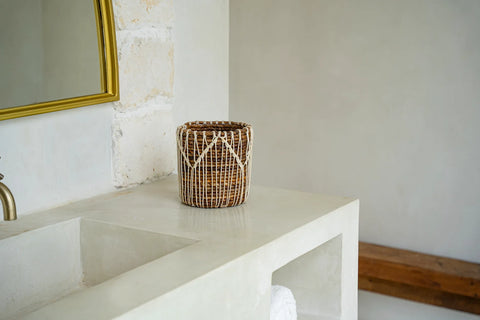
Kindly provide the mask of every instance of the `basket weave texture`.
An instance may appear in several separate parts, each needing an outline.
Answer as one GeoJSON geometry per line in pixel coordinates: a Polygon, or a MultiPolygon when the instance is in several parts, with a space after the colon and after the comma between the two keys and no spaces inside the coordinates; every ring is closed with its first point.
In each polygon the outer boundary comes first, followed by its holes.
{"type": "Polygon", "coordinates": [[[236,206],[245,202],[249,194],[251,170],[251,164],[253,140],[253,128],[248,124],[239,122],[221,121],[197,121],[185,123],[177,128],[177,137],[179,192],[181,201],[187,205],[204,208],[215,208],[236,206]]]}

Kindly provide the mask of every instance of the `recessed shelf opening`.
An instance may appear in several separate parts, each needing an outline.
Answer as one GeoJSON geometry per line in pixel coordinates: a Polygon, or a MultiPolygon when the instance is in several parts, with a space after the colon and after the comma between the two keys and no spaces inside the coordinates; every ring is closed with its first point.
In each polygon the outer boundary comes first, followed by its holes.
{"type": "Polygon", "coordinates": [[[341,319],[341,282],[342,260],[342,236],[340,235],[323,244],[290,262],[275,271],[272,275],[272,285],[280,285],[289,288],[295,296],[298,320],[320,320],[341,319]]]}

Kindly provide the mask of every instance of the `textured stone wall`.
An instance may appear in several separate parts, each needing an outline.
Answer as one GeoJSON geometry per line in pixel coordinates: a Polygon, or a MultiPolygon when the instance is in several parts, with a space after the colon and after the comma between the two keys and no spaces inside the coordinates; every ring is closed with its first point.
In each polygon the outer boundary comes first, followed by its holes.
{"type": "Polygon", "coordinates": [[[120,101],[114,103],[114,117],[112,125],[113,135],[113,151],[112,155],[113,175],[113,182],[116,187],[121,187],[141,183],[169,174],[175,169],[176,161],[173,115],[172,115],[174,91],[174,44],[172,34],[174,19],[173,0],[113,0],[116,26],[120,85],[120,101]]]}
{"type": "Polygon", "coordinates": [[[120,101],[114,104],[112,165],[113,163],[113,182],[116,187],[122,187],[150,181],[171,173],[176,169],[175,127],[181,123],[193,120],[228,120],[228,80],[229,0],[113,0],[115,14],[120,75],[120,101]]]}

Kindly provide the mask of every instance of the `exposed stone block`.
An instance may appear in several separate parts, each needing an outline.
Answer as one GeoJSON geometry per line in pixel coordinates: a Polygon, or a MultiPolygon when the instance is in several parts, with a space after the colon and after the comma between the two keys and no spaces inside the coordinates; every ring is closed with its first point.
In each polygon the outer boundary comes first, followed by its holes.
{"type": "Polygon", "coordinates": [[[143,108],[141,112],[130,112],[122,114],[117,114],[113,122],[113,178],[115,187],[123,187],[148,181],[153,180],[171,173],[176,169],[176,151],[175,128],[173,120],[172,113],[168,111],[148,110],[145,112],[143,108]]]}
{"type": "Polygon", "coordinates": [[[160,95],[168,99],[173,96],[174,76],[174,46],[172,41],[160,39],[162,38],[151,33],[143,34],[140,37],[134,36],[129,31],[128,34],[118,37],[119,43],[118,47],[120,90],[120,101],[115,103],[116,109],[122,111],[126,109],[140,105],[151,99],[160,95]]]}
{"type": "Polygon", "coordinates": [[[173,26],[174,14],[173,0],[113,0],[116,25],[118,30],[129,29],[135,29],[143,27],[158,27],[163,28],[173,26]]]}

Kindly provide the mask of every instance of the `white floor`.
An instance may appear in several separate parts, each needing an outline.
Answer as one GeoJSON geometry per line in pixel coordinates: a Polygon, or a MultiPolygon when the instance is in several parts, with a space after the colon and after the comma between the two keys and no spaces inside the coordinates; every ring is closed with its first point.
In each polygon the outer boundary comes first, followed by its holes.
{"type": "Polygon", "coordinates": [[[446,320],[479,320],[480,316],[458,311],[410,301],[360,290],[359,293],[359,302],[358,306],[359,310],[359,320],[446,320]]]}

